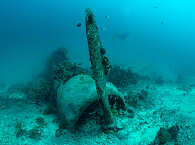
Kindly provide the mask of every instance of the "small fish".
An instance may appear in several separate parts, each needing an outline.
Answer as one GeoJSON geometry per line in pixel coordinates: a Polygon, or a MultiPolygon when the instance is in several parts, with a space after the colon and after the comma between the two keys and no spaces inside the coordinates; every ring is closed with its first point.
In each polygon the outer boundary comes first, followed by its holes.
{"type": "Polygon", "coordinates": [[[78,23],[77,24],[76,26],[78,27],[81,27],[82,23],[80,22],[78,23]]]}
{"type": "Polygon", "coordinates": [[[126,33],[115,33],[115,35],[118,39],[123,40],[127,40],[130,34],[129,32],[124,32],[126,33]]]}
{"type": "Polygon", "coordinates": [[[160,8],[158,6],[154,6],[153,8],[160,8]]]}
{"type": "Polygon", "coordinates": [[[100,30],[102,31],[106,31],[109,30],[105,27],[100,27],[100,30]]]}
{"type": "Polygon", "coordinates": [[[105,16],[106,19],[109,19],[111,17],[109,16],[105,16]]]}

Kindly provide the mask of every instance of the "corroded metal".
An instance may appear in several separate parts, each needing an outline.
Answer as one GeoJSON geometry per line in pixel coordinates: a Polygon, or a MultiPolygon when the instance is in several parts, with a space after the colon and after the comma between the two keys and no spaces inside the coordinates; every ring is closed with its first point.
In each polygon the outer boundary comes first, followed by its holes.
{"type": "Polygon", "coordinates": [[[109,67],[108,59],[103,55],[106,53],[105,49],[104,49],[98,32],[98,28],[92,11],[88,8],[86,10],[86,32],[88,43],[89,50],[90,56],[91,67],[93,72],[93,77],[96,83],[96,87],[99,98],[100,99],[102,100],[103,104],[104,113],[105,119],[106,124],[112,124],[113,122],[113,118],[110,105],[109,103],[108,96],[106,90],[106,75],[108,71],[109,67]]]}

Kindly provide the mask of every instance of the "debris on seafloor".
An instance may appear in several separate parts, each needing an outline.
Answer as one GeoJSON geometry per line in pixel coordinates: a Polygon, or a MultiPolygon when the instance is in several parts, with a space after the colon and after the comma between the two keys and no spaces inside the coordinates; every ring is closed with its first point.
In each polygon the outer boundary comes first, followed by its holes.
{"type": "MultiPolygon", "coordinates": [[[[91,76],[87,75],[78,75],[74,77],[73,77],[64,84],[61,84],[57,92],[57,100],[56,100],[58,108],[59,113],[64,117],[63,121],[64,121],[66,125],[66,129],[73,130],[75,126],[79,119],[87,108],[93,103],[97,101],[99,97],[98,97],[96,89],[95,81],[94,80],[91,76]]],[[[115,96],[121,100],[123,100],[120,98],[124,98],[122,93],[118,91],[118,89],[111,83],[106,82],[106,86],[107,94],[110,96],[115,96]]]]}
{"type": "Polygon", "coordinates": [[[178,134],[179,128],[176,124],[175,126],[173,126],[169,128],[160,128],[160,129],[157,134],[154,141],[154,145],[158,144],[161,145],[165,144],[172,141],[175,142],[176,140],[176,138],[178,134]]]}
{"type": "Polygon", "coordinates": [[[109,103],[107,91],[105,88],[106,88],[106,76],[108,73],[110,67],[108,58],[105,55],[105,50],[102,45],[102,42],[101,42],[98,30],[94,16],[93,12],[88,8],[86,10],[86,31],[88,43],[89,50],[90,56],[90,61],[92,66],[93,76],[94,79],[96,84],[97,93],[99,97],[99,98],[102,102],[102,107],[104,111],[105,127],[106,128],[111,128],[115,127],[115,124],[112,112],[111,111],[111,107],[109,103]]]}
{"type": "MultiPolygon", "coordinates": [[[[106,76],[110,70],[110,66],[108,58],[104,56],[106,52],[102,45],[99,37],[98,30],[92,11],[88,8],[86,11],[86,32],[87,36],[90,55],[90,59],[92,66],[93,76],[83,74],[74,76],[66,81],[60,81],[64,78],[59,78],[59,84],[57,90],[57,96],[56,100],[58,111],[61,116],[63,124],[65,124],[66,128],[70,130],[74,130],[77,123],[79,119],[82,115],[85,110],[93,103],[99,100],[102,103],[99,103],[104,113],[104,122],[102,128],[106,130],[109,129],[117,129],[113,116],[111,109],[111,105],[109,99],[113,98],[108,96],[114,96],[120,99],[115,99],[120,101],[120,105],[122,101],[125,107],[124,97],[122,93],[118,91],[118,89],[111,83],[107,83],[106,76]]],[[[64,71],[59,71],[62,72],[64,71]]]]}
{"type": "Polygon", "coordinates": [[[90,56],[90,61],[92,66],[93,76],[95,80],[96,87],[98,96],[102,100],[103,104],[102,106],[104,110],[105,116],[106,124],[113,124],[114,122],[113,117],[110,106],[107,93],[105,89],[106,83],[105,75],[106,77],[105,70],[105,66],[103,66],[103,61],[104,57],[102,53],[101,53],[103,48],[102,43],[99,36],[98,27],[97,27],[93,12],[88,8],[86,10],[86,31],[88,43],[89,50],[90,56]]]}

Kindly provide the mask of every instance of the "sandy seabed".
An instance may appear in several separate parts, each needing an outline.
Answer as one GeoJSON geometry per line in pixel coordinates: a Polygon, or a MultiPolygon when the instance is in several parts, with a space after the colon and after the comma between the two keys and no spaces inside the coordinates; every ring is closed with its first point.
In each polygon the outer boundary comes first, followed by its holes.
{"type": "MultiPolygon", "coordinates": [[[[56,133],[58,129],[58,125],[56,115],[46,115],[43,113],[46,107],[46,104],[40,104],[24,99],[20,92],[16,92],[13,94],[5,94],[12,97],[6,98],[1,92],[0,109],[0,145],[111,145],[109,144],[118,145],[148,145],[153,142],[160,128],[166,127],[170,127],[176,124],[180,126],[176,141],[178,145],[195,145],[195,85],[189,85],[191,89],[185,90],[183,86],[173,83],[165,83],[161,85],[158,85],[148,80],[144,81],[141,81],[135,85],[129,85],[124,91],[130,91],[135,94],[147,86],[147,90],[148,94],[146,99],[142,100],[142,104],[135,108],[132,107],[134,111],[133,116],[125,115],[119,115],[117,118],[117,123],[122,129],[114,133],[104,133],[98,130],[99,125],[93,120],[89,120],[87,123],[83,124],[79,131],[72,133],[66,130],[63,131],[63,135],[57,137],[56,133]],[[21,130],[22,127],[25,130],[21,130]]],[[[171,145],[177,144],[171,141],[166,144],[171,145]]]]}

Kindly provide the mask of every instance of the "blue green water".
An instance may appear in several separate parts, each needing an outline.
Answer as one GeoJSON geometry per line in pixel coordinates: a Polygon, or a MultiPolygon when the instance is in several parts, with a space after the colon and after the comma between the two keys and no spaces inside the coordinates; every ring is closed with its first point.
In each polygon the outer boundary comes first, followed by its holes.
{"type": "Polygon", "coordinates": [[[43,1],[35,0],[31,1],[19,0],[1,0],[0,3],[0,59],[2,76],[10,78],[18,78],[21,73],[29,77],[30,72],[27,71],[30,64],[32,71],[37,70],[36,66],[43,62],[44,58],[57,47],[64,46],[69,49],[71,56],[75,60],[88,65],[88,52],[87,43],[85,35],[84,12],[85,8],[90,7],[95,13],[104,46],[108,51],[113,63],[123,65],[127,65],[131,62],[146,63],[151,72],[166,72],[172,75],[176,73],[185,73],[185,75],[190,75],[195,73],[194,66],[195,59],[194,55],[195,28],[194,30],[195,18],[195,11],[194,7],[195,3],[191,0],[141,0],[133,1],[125,0],[121,1],[117,0],[107,0],[106,2],[102,0],[96,1],[84,0],[80,1],[76,0],[70,1],[59,0],[57,1],[51,0],[43,1]],[[121,39],[119,35],[127,34],[126,39],[121,39]],[[79,29],[76,25],[79,22],[83,23],[79,29]]]}
{"type": "MultiPolygon", "coordinates": [[[[157,145],[156,142],[173,142],[179,145],[194,145],[195,139],[195,64],[195,1],[191,0],[0,0],[0,145],[8,144],[29,145],[35,144],[40,145],[60,145],[64,144],[71,145],[102,144],[147,145],[157,145]],[[88,87],[94,87],[91,80],[84,80],[81,84],[85,86],[80,90],[77,78],[66,86],[66,81],[81,73],[91,75],[88,42],[86,37],[85,14],[85,8],[90,8],[94,13],[103,46],[106,50],[106,54],[112,65],[121,67],[114,67],[106,79],[114,84],[108,90],[119,93],[109,95],[111,112],[118,122],[119,130],[110,134],[102,131],[102,111],[97,101],[95,89],[90,92],[88,87]],[[77,112],[82,110],[76,122],[80,125],[76,133],[65,129],[59,115],[64,106],[71,110],[70,114],[74,116],[77,112]],[[56,50],[65,46],[68,52],[68,59],[65,59],[62,52],[56,50]],[[94,100],[93,104],[84,97],[91,93],[94,100]],[[86,101],[85,105],[76,108],[77,103],[74,94],[78,99],[78,104],[86,101]],[[67,100],[66,95],[70,98],[70,105],[62,101],[67,100]],[[65,99],[60,102],[59,96],[65,99]],[[88,108],[83,111],[81,107],[88,108]],[[115,98],[119,94],[120,99],[115,98]],[[118,109],[114,108],[117,103],[118,109]],[[76,62],[78,66],[71,63],[76,62]],[[115,86],[121,91],[120,93],[115,86]]],[[[80,80],[83,81],[83,76],[79,76],[80,80]]]]}

